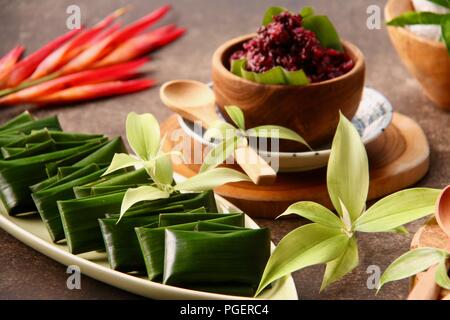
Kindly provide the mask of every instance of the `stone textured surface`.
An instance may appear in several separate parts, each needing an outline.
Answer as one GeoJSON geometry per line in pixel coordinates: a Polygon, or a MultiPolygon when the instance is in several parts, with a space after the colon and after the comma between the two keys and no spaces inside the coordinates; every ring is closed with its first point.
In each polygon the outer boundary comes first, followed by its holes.
{"type": "MultiPolygon", "coordinates": [[[[386,1],[372,0],[331,1],[327,0],[302,1],[236,0],[180,0],[172,1],[176,8],[166,22],[175,22],[190,29],[188,35],[175,44],[155,53],[148,69],[151,75],[162,82],[170,79],[187,78],[208,81],[210,77],[210,59],[215,48],[227,39],[254,31],[260,20],[265,8],[276,3],[294,9],[301,5],[314,5],[318,11],[330,16],[342,36],[358,45],[366,55],[367,69],[367,85],[379,89],[392,103],[396,110],[414,118],[424,129],[429,139],[432,151],[430,172],[419,182],[419,186],[442,187],[450,182],[450,114],[437,109],[422,94],[417,82],[410,77],[393,50],[384,27],[380,30],[368,30],[366,23],[368,6],[375,4],[382,8],[386,1]]],[[[67,290],[65,267],[38,253],[0,230],[0,299],[134,299],[138,297],[86,277],[82,277],[82,290],[67,290]]],[[[50,39],[65,31],[66,7],[71,4],[77,4],[81,6],[83,23],[91,24],[118,7],[131,4],[133,9],[126,17],[127,21],[138,17],[167,1],[148,1],[72,0],[52,1],[0,0],[0,54],[19,43],[25,44],[30,51],[36,49],[50,39]]],[[[404,299],[407,293],[408,281],[390,284],[376,296],[374,291],[367,288],[367,266],[378,265],[382,270],[396,257],[408,249],[411,236],[367,234],[359,236],[361,266],[341,281],[319,295],[323,267],[309,268],[294,274],[300,298],[305,299],[404,299]]],[[[161,120],[170,115],[158,99],[158,88],[143,93],[68,107],[61,107],[32,111],[38,117],[57,113],[65,129],[120,135],[124,133],[124,120],[128,112],[152,112],[161,120]]],[[[278,221],[258,220],[260,224],[271,228],[275,242],[302,222],[297,221],[278,221]]],[[[0,122],[4,121],[20,112],[23,107],[0,109],[0,122]]],[[[410,226],[411,231],[418,230],[419,222],[410,226]]]]}

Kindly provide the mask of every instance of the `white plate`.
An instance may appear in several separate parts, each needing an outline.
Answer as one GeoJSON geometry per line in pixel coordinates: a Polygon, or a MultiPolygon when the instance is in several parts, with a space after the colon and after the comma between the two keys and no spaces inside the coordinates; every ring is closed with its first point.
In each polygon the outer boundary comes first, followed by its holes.
{"type": "MultiPolygon", "coordinates": [[[[363,93],[362,99],[357,112],[352,122],[360,134],[364,143],[367,144],[377,138],[388,127],[392,120],[393,114],[393,108],[389,101],[379,91],[365,86],[363,93]]],[[[278,167],[278,172],[296,172],[314,170],[326,166],[331,150],[329,144],[313,151],[303,152],[273,152],[259,151],[259,154],[266,159],[277,157],[279,162],[278,167]]],[[[213,143],[203,138],[204,131],[196,129],[193,123],[178,116],[178,123],[188,136],[205,145],[213,146],[213,143]]]]}
{"type": "MultiPolygon", "coordinates": [[[[51,240],[45,226],[38,215],[18,218],[8,216],[3,209],[0,214],[0,227],[7,232],[22,242],[43,254],[67,266],[72,265],[78,266],[83,274],[108,284],[135,294],[154,299],[171,299],[175,300],[188,299],[219,299],[223,300],[240,299],[250,299],[247,298],[203,292],[174,287],[150,281],[144,277],[139,277],[116,271],[110,269],[107,258],[106,253],[91,252],[79,255],[74,255],[69,252],[66,245],[62,244],[54,244],[51,240]]],[[[298,298],[294,282],[292,277],[286,277],[274,283],[270,290],[266,290],[259,298],[265,299],[288,300],[297,300],[298,298]]],[[[220,212],[241,212],[238,208],[219,196],[215,196],[220,212]]],[[[246,226],[255,229],[260,227],[253,220],[246,216],[246,226]]]]}

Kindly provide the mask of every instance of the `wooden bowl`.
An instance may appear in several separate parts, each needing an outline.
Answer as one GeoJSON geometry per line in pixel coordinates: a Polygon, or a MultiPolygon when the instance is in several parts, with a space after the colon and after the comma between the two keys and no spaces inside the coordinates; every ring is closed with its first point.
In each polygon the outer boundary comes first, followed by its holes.
{"type": "MultiPolygon", "coordinates": [[[[421,227],[419,229],[415,234],[412,240],[411,245],[411,249],[415,249],[423,247],[431,247],[445,250],[448,242],[450,241],[450,239],[439,226],[435,218],[433,217],[421,227]]],[[[439,300],[444,299],[450,299],[450,290],[442,289],[440,295],[439,300]]],[[[410,285],[410,292],[418,279],[424,274],[421,273],[411,278],[410,285]]]]}
{"type": "MultiPolygon", "coordinates": [[[[223,114],[225,105],[237,105],[244,111],[247,128],[263,125],[279,125],[287,127],[297,132],[313,147],[317,147],[329,142],[333,137],[339,121],[339,109],[349,120],[355,115],[361,99],[364,86],[365,69],[364,56],[357,47],[348,42],[343,42],[344,48],[356,63],[353,69],[344,75],[333,79],[304,86],[280,85],[264,85],[238,77],[229,71],[229,62],[231,54],[241,47],[243,43],[255,35],[251,34],[230,40],[218,48],[213,56],[212,67],[212,76],[217,103],[223,114]]],[[[299,150],[299,143],[294,146],[299,150]]]]}
{"type": "MultiPolygon", "coordinates": [[[[437,105],[445,109],[450,110],[450,57],[444,43],[430,40],[417,36],[406,28],[398,27],[388,27],[388,32],[391,40],[399,56],[409,71],[420,83],[427,97],[437,105]]],[[[389,0],[385,8],[385,20],[389,21],[405,12],[414,11],[411,0],[389,0]]]]}

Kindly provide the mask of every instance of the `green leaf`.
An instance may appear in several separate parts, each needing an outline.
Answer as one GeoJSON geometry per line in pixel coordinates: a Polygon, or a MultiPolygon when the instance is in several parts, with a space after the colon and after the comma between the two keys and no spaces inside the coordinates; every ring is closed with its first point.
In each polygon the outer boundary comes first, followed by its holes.
{"type": "Polygon", "coordinates": [[[340,120],[332,145],[330,157],[328,162],[327,177],[327,181],[328,193],[335,208],[342,218],[344,213],[340,203],[340,198],[348,210],[352,221],[356,220],[364,209],[369,187],[369,175],[368,160],[365,148],[362,142],[359,134],[351,122],[341,113],[340,120]]]}
{"type": "Polygon", "coordinates": [[[323,290],[331,284],[341,279],[359,265],[359,259],[357,241],[355,237],[351,237],[349,241],[345,250],[340,257],[332,261],[327,263],[325,272],[321,287],[321,292],[323,290]]]}
{"type": "Polygon", "coordinates": [[[133,112],[128,115],[126,122],[126,131],[128,142],[135,153],[143,160],[147,161],[154,157],[158,153],[160,145],[160,130],[159,123],[153,115],[149,114],[145,114],[139,115],[133,112]]]}
{"type": "Polygon", "coordinates": [[[445,43],[448,50],[449,56],[450,54],[450,15],[447,15],[446,18],[442,19],[441,24],[442,33],[442,37],[445,43]]]}
{"type": "Polygon", "coordinates": [[[298,134],[294,131],[290,129],[281,126],[271,125],[265,125],[251,128],[245,133],[249,136],[253,136],[261,138],[269,138],[289,140],[295,141],[307,146],[311,151],[312,149],[306,141],[298,134]]]}
{"type": "Polygon", "coordinates": [[[245,130],[245,120],[244,115],[241,109],[237,106],[225,106],[225,109],[228,115],[237,127],[242,130],[245,130]]]}
{"type": "Polygon", "coordinates": [[[445,7],[450,9],[450,0],[427,0],[441,6],[445,7]]]}
{"type": "Polygon", "coordinates": [[[282,67],[284,77],[285,79],[285,84],[292,85],[305,86],[309,84],[310,83],[309,79],[305,73],[302,69],[295,71],[289,71],[283,68],[282,67]]]}
{"type": "Polygon", "coordinates": [[[421,248],[410,251],[397,258],[385,271],[381,277],[378,287],[378,291],[385,284],[392,281],[395,281],[407,278],[423,271],[445,259],[446,255],[445,251],[433,248],[424,247],[426,248],[421,248]]]}
{"type": "Polygon", "coordinates": [[[267,9],[264,15],[263,22],[262,20],[262,25],[266,26],[272,22],[273,21],[273,17],[278,15],[282,13],[283,12],[288,11],[286,8],[282,7],[275,6],[267,9]]]}
{"type": "Polygon", "coordinates": [[[223,140],[229,139],[236,135],[237,134],[237,130],[235,127],[225,121],[219,120],[212,123],[209,129],[205,132],[204,137],[205,140],[212,142],[212,139],[223,140]]]}
{"type": "Polygon", "coordinates": [[[305,86],[310,83],[309,79],[303,70],[289,71],[280,66],[277,66],[267,71],[260,73],[249,71],[246,69],[247,62],[245,58],[237,60],[233,60],[231,64],[231,72],[236,75],[250,81],[252,81],[263,84],[272,85],[294,85],[305,86]]]}
{"type": "Polygon", "coordinates": [[[113,158],[111,163],[107,170],[103,175],[104,176],[105,176],[113,172],[142,163],[143,162],[139,160],[130,155],[122,153],[116,153],[113,158]]]}
{"type": "Polygon", "coordinates": [[[216,167],[221,164],[229,157],[234,154],[234,150],[237,148],[238,137],[234,137],[227,140],[223,141],[210,150],[210,151],[205,158],[199,172],[201,173],[209,170],[216,167]]]}
{"type": "Polygon", "coordinates": [[[409,25],[425,24],[428,25],[440,25],[442,20],[446,17],[450,16],[450,14],[443,15],[430,12],[407,12],[393,19],[386,24],[390,26],[403,27],[409,25]]]}
{"type": "Polygon", "coordinates": [[[443,261],[441,261],[436,271],[436,276],[435,280],[438,285],[443,288],[450,290],[450,279],[448,275],[448,270],[446,260],[445,258],[443,261]]]}
{"type": "Polygon", "coordinates": [[[268,285],[274,281],[288,275],[293,272],[312,265],[330,262],[342,255],[347,245],[349,238],[338,229],[325,227],[316,223],[312,223],[293,230],[281,240],[269,259],[257,291],[257,296],[268,285]]]}
{"type": "Polygon", "coordinates": [[[198,174],[184,181],[179,183],[175,186],[175,190],[194,191],[204,191],[211,190],[224,184],[233,182],[244,181],[251,181],[251,179],[246,175],[238,171],[232,169],[226,168],[214,168],[207,171],[198,174]]]}
{"type": "Polygon", "coordinates": [[[231,61],[231,67],[230,71],[234,74],[240,77],[243,77],[242,70],[245,67],[246,63],[246,59],[244,58],[242,59],[236,59],[231,61]]]}
{"type": "Polygon", "coordinates": [[[171,155],[169,154],[162,154],[157,156],[154,160],[154,166],[152,178],[157,183],[165,185],[171,185],[173,181],[173,168],[172,164],[171,155]]]}
{"type": "Polygon", "coordinates": [[[248,71],[247,68],[247,63],[246,59],[244,59],[244,63],[241,64],[241,72],[242,78],[246,79],[247,80],[256,82],[255,75],[257,74],[254,72],[248,71]]]}
{"type": "Polygon", "coordinates": [[[300,11],[300,15],[304,18],[311,16],[315,14],[314,9],[314,8],[310,6],[307,6],[303,7],[300,11]]]}
{"type": "Polygon", "coordinates": [[[389,231],[405,224],[426,216],[433,213],[435,209],[435,203],[441,191],[437,189],[423,188],[414,188],[397,192],[386,197],[378,201],[363,214],[354,224],[357,231],[368,232],[384,232],[389,231]]]}
{"type": "Polygon", "coordinates": [[[253,72],[253,76],[256,82],[258,83],[272,85],[279,85],[286,84],[286,80],[284,76],[284,71],[283,67],[279,66],[275,66],[269,70],[261,73],[253,72]]]}
{"type": "Polygon", "coordinates": [[[388,232],[400,234],[408,235],[409,233],[409,232],[406,227],[402,226],[400,226],[396,228],[391,230],[385,231],[388,232]]]}
{"type": "Polygon", "coordinates": [[[151,186],[143,186],[127,190],[124,196],[121,206],[120,217],[119,215],[118,223],[122,218],[123,216],[133,205],[143,201],[147,201],[166,198],[170,197],[170,193],[151,186]]]}
{"type": "Polygon", "coordinates": [[[303,19],[303,27],[315,33],[322,46],[326,48],[331,48],[341,52],[344,51],[341,41],[337,32],[335,28],[332,23],[327,16],[312,15],[314,16],[309,16],[303,19]]]}
{"type": "Polygon", "coordinates": [[[347,232],[351,231],[352,227],[352,220],[350,216],[349,212],[347,208],[340,198],[339,199],[340,207],[341,207],[343,214],[341,219],[345,226],[347,232]]]}
{"type": "Polygon", "coordinates": [[[302,201],[294,204],[287,208],[285,212],[278,217],[294,214],[298,215],[311,221],[327,227],[340,229],[344,227],[341,220],[332,212],[328,209],[321,205],[317,203],[308,201],[302,201]]]}

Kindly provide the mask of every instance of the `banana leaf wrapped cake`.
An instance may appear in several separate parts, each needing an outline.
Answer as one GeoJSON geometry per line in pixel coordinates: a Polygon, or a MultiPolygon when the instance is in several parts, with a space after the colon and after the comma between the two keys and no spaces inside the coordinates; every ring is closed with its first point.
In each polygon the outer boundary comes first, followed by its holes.
{"type": "MultiPolygon", "coordinates": [[[[29,113],[25,112],[0,126],[0,204],[8,215],[19,215],[25,213],[38,214],[48,231],[51,240],[55,242],[65,241],[71,254],[79,254],[92,251],[104,251],[112,269],[133,274],[146,274],[150,280],[191,289],[244,296],[253,296],[270,253],[270,232],[266,229],[253,230],[245,228],[245,215],[241,213],[219,213],[213,191],[214,185],[249,178],[237,172],[226,177],[229,172],[220,169],[205,180],[203,187],[198,187],[199,180],[193,180],[181,188],[174,182],[170,159],[167,154],[159,154],[159,128],[151,116],[134,116],[137,123],[126,127],[134,138],[155,136],[154,145],[147,141],[152,154],[144,162],[144,167],[139,169],[134,165],[120,166],[110,170],[117,156],[132,162],[134,158],[123,154],[125,148],[121,138],[110,139],[100,134],[64,132],[56,117],[35,120],[29,113]],[[131,191],[145,189],[143,199],[135,201],[124,210],[125,199],[131,191]],[[158,170],[145,167],[147,163],[153,163],[158,170]],[[156,191],[158,196],[152,198],[147,194],[156,191]]],[[[141,156],[146,157],[147,151],[141,151],[141,156]]]]}
{"type": "Polygon", "coordinates": [[[244,214],[214,214],[210,213],[202,214],[195,213],[187,214],[160,214],[160,226],[155,227],[155,223],[147,226],[136,228],[136,231],[142,251],[149,279],[167,284],[198,290],[213,292],[246,296],[252,296],[257,287],[266,263],[270,255],[270,233],[268,229],[245,229],[244,224],[244,214]]]}

